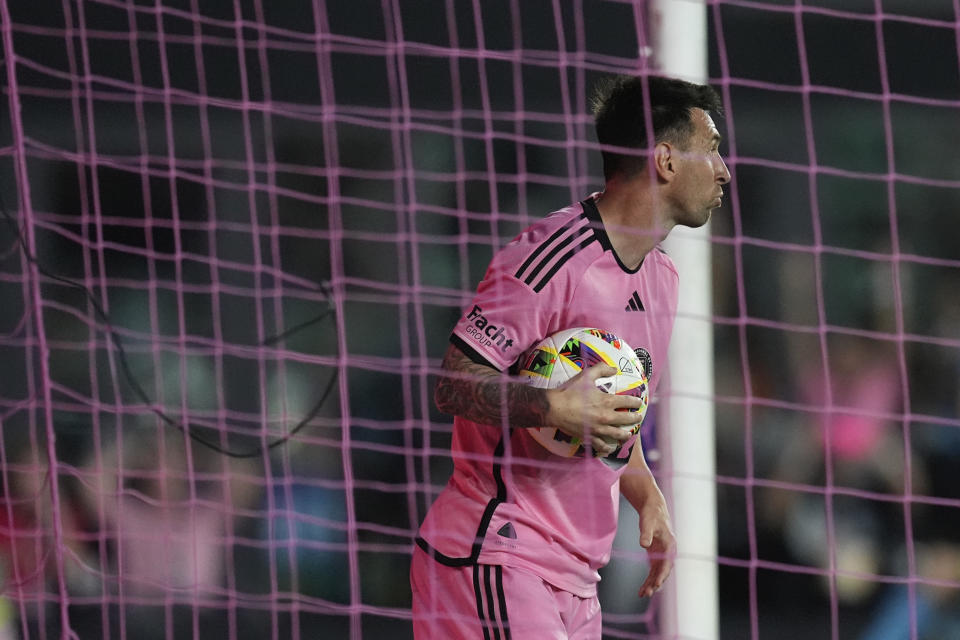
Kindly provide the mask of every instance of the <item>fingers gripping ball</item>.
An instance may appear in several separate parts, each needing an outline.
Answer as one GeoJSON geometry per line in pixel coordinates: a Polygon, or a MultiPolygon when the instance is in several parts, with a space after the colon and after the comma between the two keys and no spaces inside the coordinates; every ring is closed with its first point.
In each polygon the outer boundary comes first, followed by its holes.
{"type": "MultiPolygon", "coordinates": [[[[643,364],[626,341],[607,331],[594,328],[573,328],[558,332],[544,339],[528,351],[520,361],[519,375],[528,379],[533,386],[540,388],[553,388],[559,386],[585,369],[597,364],[604,363],[617,368],[617,374],[597,379],[596,386],[606,393],[632,395],[642,399],[641,407],[629,410],[636,413],[636,423],[625,427],[634,435],[638,432],[647,410],[649,380],[643,364]]],[[[564,457],[582,457],[586,450],[580,438],[572,437],[555,427],[528,428],[529,434],[540,444],[552,453],[564,457]]],[[[618,467],[626,462],[619,449],[602,458],[610,466],[618,467]]]]}

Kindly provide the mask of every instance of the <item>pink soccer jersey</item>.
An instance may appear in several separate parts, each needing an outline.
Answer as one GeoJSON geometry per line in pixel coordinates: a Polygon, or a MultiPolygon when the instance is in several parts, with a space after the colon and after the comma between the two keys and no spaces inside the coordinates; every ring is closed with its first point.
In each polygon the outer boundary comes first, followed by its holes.
{"type": "MultiPolygon", "coordinates": [[[[585,598],[595,595],[599,568],[607,563],[616,529],[620,475],[626,467],[612,468],[595,458],[561,458],[546,451],[519,425],[483,425],[456,416],[452,444],[454,473],[421,524],[418,544],[442,563],[459,566],[477,563],[520,567],[534,572],[550,584],[585,598]]],[[[660,250],[651,251],[636,270],[627,269],[612,250],[593,197],[552,214],[524,231],[494,257],[472,303],[465,309],[450,338],[469,358],[509,372],[525,352],[543,338],[561,330],[576,327],[593,327],[607,330],[625,339],[649,367],[651,393],[655,390],[667,358],[667,349],[676,312],[678,275],[670,258],[660,250]]]]}

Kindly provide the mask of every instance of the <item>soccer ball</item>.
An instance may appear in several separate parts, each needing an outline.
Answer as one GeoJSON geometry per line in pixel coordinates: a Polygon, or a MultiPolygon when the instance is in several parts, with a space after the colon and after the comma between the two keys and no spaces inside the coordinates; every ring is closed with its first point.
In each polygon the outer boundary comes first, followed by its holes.
{"type": "MultiPolygon", "coordinates": [[[[623,427],[636,435],[647,411],[649,381],[644,365],[625,340],[608,331],[594,328],[572,328],[555,333],[541,341],[528,351],[520,361],[519,375],[537,388],[555,388],[586,369],[601,362],[617,368],[617,374],[596,380],[597,387],[608,393],[634,395],[643,401],[641,408],[628,410],[636,414],[636,424],[623,427]]],[[[583,457],[586,448],[580,438],[572,437],[554,427],[527,428],[528,433],[541,445],[554,454],[564,457],[583,457]]],[[[626,463],[626,457],[620,457],[619,449],[601,459],[610,466],[619,467],[626,463]]]]}

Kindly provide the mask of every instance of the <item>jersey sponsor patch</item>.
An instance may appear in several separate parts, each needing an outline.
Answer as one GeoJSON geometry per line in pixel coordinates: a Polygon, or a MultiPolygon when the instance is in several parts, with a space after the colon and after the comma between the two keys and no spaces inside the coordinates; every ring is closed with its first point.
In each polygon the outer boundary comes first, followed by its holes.
{"type": "Polygon", "coordinates": [[[465,332],[482,347],[490,347],[495,346],[505,353],[514,343],[514,339],[506,334],[503,327],[491,323],[483,314],[481,307],[475,304],[465,317],[470,323],[465,327],[465,332]]]}

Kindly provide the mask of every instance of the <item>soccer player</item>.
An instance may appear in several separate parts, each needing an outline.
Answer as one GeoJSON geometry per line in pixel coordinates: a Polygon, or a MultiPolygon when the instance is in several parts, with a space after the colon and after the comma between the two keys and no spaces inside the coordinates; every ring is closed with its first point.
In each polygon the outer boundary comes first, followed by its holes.
{"type": "Polygon", "coordinates": [[[640,398],[605,394],[594,382],[617,371],[607,365],[594,365],[556,389],[536,389],[510,376],[522,354],[541,339],[563,329],[588,326],[607,330],[627,340],[647,366],[652,393],[663,371],[676,311],[678,274],[669,256],[657,247],[675,225],[701,227],[720,204],[730,174],[719,153],[720,135],[709,113],[720,110],[719,96],[710,87],[662,77],[615,77],[600,85],[593,103],[597,138],[603,146],[604,189],[531,225],[494,256],[474,298],[454,328],[434,397],[439,409],[455,416],[452,446],[454,473],[422,522],[411,567],[414,629],[416,639],[600,639],[600,607],[597,597],[598,570],[608,562],[616,527],[620,491],[639,514],[639,542],[650,554],[650,570],[638,593],[643,598],[657,592],[671,571],[675,540],[665,500],[645,461],[641,444],[620,427],[632,424],[631,413],[617,410],[640,406],[640,398]],[[527,427],[553,426],[588,443],[599,457],[562,458],[549,453],[529,436],[527,427]]]}

